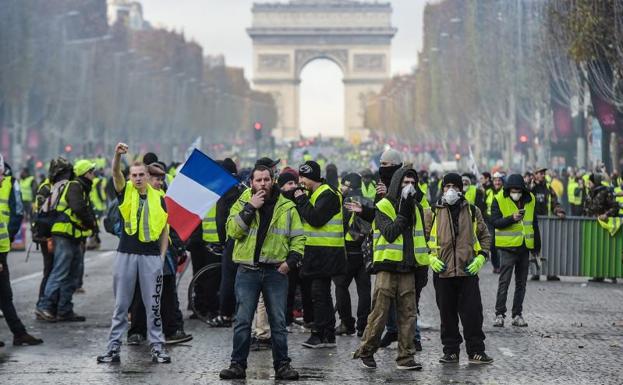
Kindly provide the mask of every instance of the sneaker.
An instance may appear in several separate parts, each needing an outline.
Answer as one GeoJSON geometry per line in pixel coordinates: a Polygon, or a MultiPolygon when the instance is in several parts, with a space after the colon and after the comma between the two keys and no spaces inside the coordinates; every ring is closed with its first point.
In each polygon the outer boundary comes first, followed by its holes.
{"type": "Polygon", "coordinates": [[[329,348],[333,348],[337,347],[335,335],[328,335],[330,336],[325,336],[322,340],[324,346],[322,347],[329,348]]]}
{"type": "Polygon", "coordinates": [[[398,370],[414,370],[418,371],[422,369],[422,364],[415,361],[415,360],[412,359],[402,364],[398,364],[397,367],[398,370]]]}
{"type": "Polygon", "coordinates": [[[226,380],[237,379],[246,379],[246,370],[240,364],[232,362],[229,368],[221,370],[219,374],[220,379],[226,380]]]}
{"type": "Polygon", "coordinates": [[[504,327],[504,317],[502,314],[498,314],[494,320],[493,325],[495,327],[504,327]]]}
{"type": "Polygon", "coordinates": [[[151,352],[152,362],[155,363],[171,363],[171,358],[168,354],[164,348],[152,348],[151,352]]]}
{"type": "Polygon", "coordinates": [[[439,360],[440,363],[448,364],[451,363],[459,363],[459,355],[456,353],[447,353],[443,355],[439,360]]]}
{"type": "Polygon", "coordinates": [[[523,319],[521,315],[515,315],[517,316],[513,317],[512,325],[514,326],[521,327],[526,327],[528,326],[527,322],[523,319]]]}
{"type": "Polygon", "coordinates": [[[185,333],[183,330],[177,330],[173,335],[166,337],[165,338],[165,344],[169,345],[172,344],[176,344],[191,341],[194,337],[190,334],[185,333]]]}
{"type": "Polygon", "coordinates": [[[314,333],[315,334],[312,334],[308,340],[302,343],[302,346],[313,349],[321,348],[325,347],[325,346],[320,336],[314,333]]]}
{"type": "Polygon", "coordinates": [[[552,275],[548,275],[546,279],[548,280],[546,281],[560,281],[560,278],[558,276],[552,275]]]}
{"type": "Polygon", "coordinates": [[[97,363],[119,363],[120,361],[120,357],[119,350],[109,350],[108,352],[103,355],[98,356],[97,359],[97,363]]]}
{"type": "Polygon", "coordinates": [[[208,325],[212,327],[231,327],[232,325],[232,321],[231,317],[223,316],[219,315],[207,321],[208,325]]]}
{"type": "Polygon", "coordinates": [[[540,275],[532,275],[530,279],[530,281],[539,281],[540,279],[540,275]]]}
{"type": "Polygon", "coordinates": [[[145,341],[145,337],[143,335],[139,334],[132,334],[127,337],[127,344],[130,345],[139,345],[145,341]]]}
{"type": "Polygon", "coordinates": [[[369,369],[376,369],[377,367],[376,361],[375,360],[373,356],[369,356],[371,357],[360,357],[361,361],[363,367],[369,369]]]}
{"type": "Polygon", "coordinates": [[[36,316],[38,320],[41,320],[49,322],[56,322],[57,318],[55,314],[54,314],[50,311],[49,310],[36,308],[35,313],[36,316]]]}
{"type": "Polygon", "coordinates": [[[414,345],[416,352],[421,352],[422,350],[422,345],[420,340],[414,340],[414,345]]]}
{"type": "Polygon", "coordinates": [[[291,380],[289,381],[298,380],[299,378],[299,373],[291,367],[289,363],[285,363],[275,370],[275,379],[278,380],[291,380]]]}
{"type": "Polygon", "coordinates": [[[341,323],[338,327],[335,332],[335,334],[339,336],[344,335],[351,336],[355,335],[356,331],[354,327],[349,327],[341,323]]]}
{"type": "Polygon", "coordinates": [[[493,358],[489,357],[486,353],[482,352],[483,353],[478,353],[470,355],[469,358],[469,362],[475,364],[489,364],[493,362],[493,358]]]}
{"type": "Polygon", "coordinates": [[[391,332],[386,332],[381,339],[379,346],[379,347],[383,348],[387,348],[393,342],[397,341],[398,338],[397,333],[391,332]]]}
{"type": "Polygon", "coordinates": [[[43,343],[43,340],[35,337],[27,333],[25,333],[19,336],[14,336],[13,342],[13,346],[31,346],[38,345],[43,343]]]}
{"type": "Polygon", "coordinates": [[[75,314],[77,313],[72,312],[65,315],[58,315],[57,318],[57,322],[84,322],[86,321],[86,317],[75,314]]]}

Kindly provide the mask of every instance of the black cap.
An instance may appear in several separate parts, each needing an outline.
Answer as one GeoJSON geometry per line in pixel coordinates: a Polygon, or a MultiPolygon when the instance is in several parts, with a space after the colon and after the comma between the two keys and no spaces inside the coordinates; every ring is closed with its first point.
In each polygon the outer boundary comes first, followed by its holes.
{"type": "Polygon", "coordinates": [[[272,168],[276,166],[280,163],[280,159],[278,159],[274,161],[271,159],[267,157],[262,157],[256,161],[255,166],[261,165],[270,168],[272,168]]]}
{"type": "Polygon", "coordinates": [[[287,183],[291,181],[298,182],[298,177],[294,174],[290,172],[285,172],[287,173],[281,173],[278,178],[278,185],[280,188],[284,186],[287,183]]]}
{"type": "Polygon", "coordinates": [[[442,185],[444,188],[446,184],[453,184],[457,189],[461,190],[463,189],[463,185],[462,178],[459,174],[455,173],[449,173],[443,176],[442,185]]]}
{"type": "Polygon", "coordinates": [[[349,173],[342,178],[342,183],[353,189],[360,189],[362,184],[362,178],[360,174],[356,173],[349,173]]]}
{"type": "Polygon", "coordinates": [[[318,163],[310,160],[311,161],[307,161],[299,167],[299,174],[301,177],[305,177],[309,179],[317,182],[321,182],[321,169],[318,163]]]}

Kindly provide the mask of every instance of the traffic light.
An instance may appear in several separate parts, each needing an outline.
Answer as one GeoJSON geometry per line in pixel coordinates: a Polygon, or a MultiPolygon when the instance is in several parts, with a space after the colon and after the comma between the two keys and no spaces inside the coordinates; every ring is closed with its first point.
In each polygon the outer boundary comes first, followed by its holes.
{"type": "Polygon", "coordinates": [[[255,140],[258,141],[262,138],[262,132],[263,126],[261,122],[255,122],[253,126],[254,130],[255,140]]]}

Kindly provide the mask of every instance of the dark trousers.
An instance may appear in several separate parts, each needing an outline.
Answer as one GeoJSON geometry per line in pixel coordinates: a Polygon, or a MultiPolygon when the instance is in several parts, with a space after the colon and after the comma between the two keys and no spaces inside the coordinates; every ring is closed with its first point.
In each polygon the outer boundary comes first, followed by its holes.
{"type": "Polygon", "coordinates": [[[352,315],[352,309],[349,288],[350,284],[354,279],[356,286],[358,298],[356,327],[359,332],[364,332],[367,322],[367,318],[370,312],[371,302],[371,283],[370,274],[366,271],[361,254],[357,255],[348,255],[349,262],[347,268],[346,274],[333,277],[333,281],[335,285],[336,302],[336,306],[341,322],[346,326],[350,328],[355,328],[355,320],[352,315]],[[361,263],[350,263],[352,259],[357,259],[357,256],[361,263]]]}
{"type": "MultiPolygon", "coordinates": [[[[183,325],[179,324],[178,314],[179,310],[179,304],[176,289],[175,275],[163,275],[163,284],[161,296],[160,314],[162,321],[162,329],[165,337],[173,335],[179,329],[183,329],[183,325]]],[[[131,321],[131,325],[128,331],[128,335],[139,334],[145,337],[147,334],[147,326],[146,313],[141,294],[140,286],[137,282],[130,311],[132,315],[131,321]]]]}
{"type": "Polygon", "coordinates": [[[219,290],[219,314],[228,317],[232,317],[234,313],[236,300],[234,287],[237,269],[237,265],[232,260],[234,241],[232,240],[228,240],[221,260],[221,278],[219,290]]]}
{"type": "Polygon", "coordinates": [[[303,312],[303,319],[305,323],[310,323],[314,321],[313,304],[311,290],[311,279],[307,278],[301,277],[299,267],[291,269],[288,274],[289,283],[288,290],[287,308],[286,321],[289,326],[293,321],[293,313],[296,302],[296,292],[298,286],[300,295],[303,312]]]}
{"type": "Polygon", "coordinates": [[[314,318],[314,327],[313,332],[318,334],[322,337],[335,336],[335,312],[331,292],[331,278],[329,277],[312,278],[312,298],[314,318]]]}
{"type": "Polygon", "coordinates": [[[26,333],[26,330],[17,313],[13,303],[13,295],[10,282],[10,275],[9,268],[7,264],[7,252],[3,253],[0,253],[0,263],[3,268],[0,274],[0,310],[2,310],[6,323],[14,336],[20,336],[26,333]]]}
{"type": "MultiPolygon", "coordinates": [[[[219,308],[219,301],[218,292],[220,284],[220,279],[210,279],[209,275],[203,275],[201,279],[195,284],[195,307],[201,314],[216,315],[219,308]]],[[[207,265],[221,262],[221,256],[215,254],[209,251],[209,249],[204,245],[201,247],[191,249],[191,258],[193,270],[193,275],[207,265]]]]}
{"type": "Polygon", "coordinates": [[[434,274],[433,282],[436,294],[436,300],[440,313],[441,323],[440,327],[443,350],[445,354],[459,353],[461,344],[463,340],[459,330],[459,317],[463,328],[463,333],[465,340],[467,353],[470,355],[485,352],[485,336],[482,330],[483,320],[483,312],[479,286],[479,280],[478,276],[444,278],[439,278],[439,274],[434,274]]]}
{"type": "Polygon", "coordinates": [[[501,270],[499,280],[496,303],[496,315],[505,315],[507,310],[506,304],[509,285],[513,274],[513,269],[515,272],[515,287],[512,311],[512,317],[522,315],[523,303],[525,295],[529,266],[529,252],[527,249],[517,252],[510,252],[506,250],[500,249],[498,250],[501,261],[501,270]]]}
{"type": "Polygon", "coordinates": [[[495,229],[492,223],[487,223],[488,230],[491,237],[490,255],[492,266],[495,268],[500,268],[500,258],[496,247],[495,246],[495,229]]]}
{"type": "Polygon", "coordinates": [[[54,255],[48,248],[48,243],[46,242],[37,243],[41,249],[42,256],[43,260],[43,275],[39,290],[39,299],[43,296],[48,278],[52,270],[53,266],[54,259],[54,255]]]}

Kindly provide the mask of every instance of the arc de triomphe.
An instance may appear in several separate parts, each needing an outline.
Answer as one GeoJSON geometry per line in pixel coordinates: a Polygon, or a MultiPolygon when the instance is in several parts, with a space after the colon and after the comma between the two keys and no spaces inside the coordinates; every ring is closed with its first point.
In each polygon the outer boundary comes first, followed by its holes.
{"type": "Polygon", "coordinates": [[[364,127],[364,109],[367,95],[381,90],[383,84],[390,76],[391,41],[397,30],[391,24],[392,9],[389,3],[372,3],[361,1],[337,0],[292,0],[287,3],[255,3],[252,8],[253,18],[252,26],[247,31],[253,42],[254,85],[256,89],[271,93],[276,101],[279,113],[279,119],[275,134],[282,139],[298,139],[300,134],[299,123],[299,88],[301,71],[310,62],[317,59],[330,59],[342,69],[344,85],[345,136],[351,139],[362,136],[364,127]]]}

